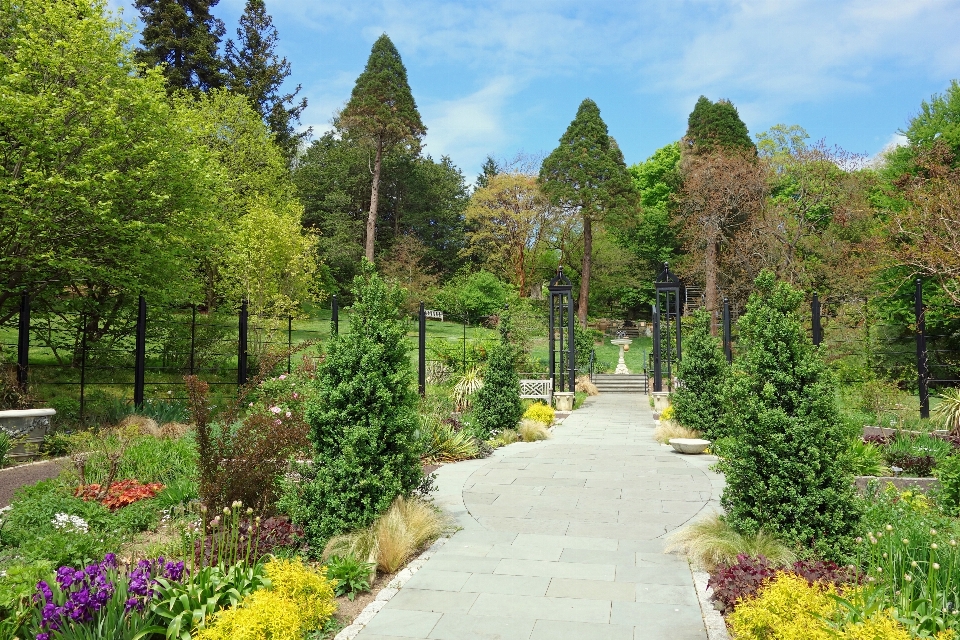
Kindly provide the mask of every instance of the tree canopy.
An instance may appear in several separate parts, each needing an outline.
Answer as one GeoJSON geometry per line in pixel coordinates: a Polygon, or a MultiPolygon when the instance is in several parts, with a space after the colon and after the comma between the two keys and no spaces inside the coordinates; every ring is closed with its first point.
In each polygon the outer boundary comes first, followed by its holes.
{"type": "Polygon", "coordinates": [[[282,93],[281,85],[291,75],[291,66],[286,58],[280,58],[275,51],[279,40],[278,34],[262,0],[247,0],[237,31],[237,41],[227,40],[225,47],[224,65],[225,69],[225,85],[231,91],[245,96],[253,107],[269,126],[275,137],[277,143],[289,159],[293,158],[301,142],[310,135],[311,129],[297,132],[295,126],[308,103],[305,97],[295,100],[302,87],[298,84],[290,93],[282,93]]]}
{"type": "Polygon", "coordinates": [[[634,209],[636,202],[636,195],[620,149],[609,133],[595,102],[586,98],[579,107],[576,116],[560,139],[559,145],[543,162],[539,176],[540,186],[551,202],[575,218],[581,226],[584,248],[580,273],[580,293],[578,299],[578,314],[581,324],[585,324],[587,320],[592,254],[592,224],[610,215],[623,216],[634,209]]]}
{"type": "Polygon", "coordinates": [[[139,12],[143,23],[141,45],[136,51],[136,61],[150,67],[161,66],[170,93],[177,90],[204,91],[223,85],[223,62],[219,55],[218,47],[225,30],[224,23],[210,13],[220,0],[134,0],[134,6],[139,12]]]}
{"type": "Polygon", "coordinates": [[[339,116],[338,127],[348,136],[361,141],[373,148],[375,153],[369,213],[366,226],[365,255],[370,262],[374,259],[378,205],[383,155],[394,147],[400,145],[410,152],[419,153],[420,140],[426,132],[408,83],[407,74],[399,53],[387,35],[383,33],[374,44],[365,68],[357,80],[347,104],[339,116]]]}
{"type": "Polygon", "coordinates": [[[741,119],[735,106],[728,100],[723,99],[713,102],[701,95],[688,118],[688,128],[684,139],[688,147],[697,153],[710,153],[714,151],[755,150],[755,145],[749,135],[748,129],[741,119]]]}

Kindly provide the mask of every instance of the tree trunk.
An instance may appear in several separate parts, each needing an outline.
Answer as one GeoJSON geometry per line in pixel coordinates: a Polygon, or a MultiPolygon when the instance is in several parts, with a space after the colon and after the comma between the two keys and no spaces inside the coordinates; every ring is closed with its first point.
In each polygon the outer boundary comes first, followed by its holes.
{"type": "Polygon", "coordinates": [[[372,263],[374,260],[374,252],[380,181],[381,168],[382,164],[383,144],[381,140],[378,140],[373,175],[371,198],[369,214],[366,229],[365,257],[372,263]]]}
{"type": "Polygon", "coordinates": [[[717,244],[716,233],[707,240],[705,264],[705,308],[710,315],[710,319],[711,335],[716,335],[718,330],[717,315],[718,302],[717,299],[717,244]]]}
{"type": "Polygon", "coordinates": [[[592,260],[592,221],[589,215],[584,215],[584,222],[583,232],[584,242],[584,251],[582,263],[580,290],[578,302],[578,318],[582,326],[586,328],[587,320],[589,288],[592,260]]]}

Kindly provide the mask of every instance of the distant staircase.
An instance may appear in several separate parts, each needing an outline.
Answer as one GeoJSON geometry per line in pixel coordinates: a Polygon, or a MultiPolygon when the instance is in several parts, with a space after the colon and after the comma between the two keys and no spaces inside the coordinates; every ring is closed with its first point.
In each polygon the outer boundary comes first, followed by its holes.
{"type": "Polygon", "coordinates": [[[594,374],[593,378],[593,382],[601,393],[648,393],[648,379],[646,374],[594,374]]]}

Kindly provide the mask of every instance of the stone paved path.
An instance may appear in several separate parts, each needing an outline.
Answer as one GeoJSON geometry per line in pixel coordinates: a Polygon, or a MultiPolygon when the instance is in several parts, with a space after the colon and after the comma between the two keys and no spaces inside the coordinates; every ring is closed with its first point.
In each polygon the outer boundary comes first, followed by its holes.
{"type": "Polygon", "coordinates": [[[706,635],[689,567],[684,559],[663,553],[664,535],[712,506],[722,487],[722,478],[706,469],[714,457],[680,455],[652,440],[654,426],[646,395],[606,394],[591,399],[554,431],[554,437],[546,442],[514,444],[498,450],[492,458],[443,466],[438,472],[438,502],[463,527],[419,570],[358,635],[357,640],[397,640],[404,638],[448,640],[703,640],[706,635]]]}

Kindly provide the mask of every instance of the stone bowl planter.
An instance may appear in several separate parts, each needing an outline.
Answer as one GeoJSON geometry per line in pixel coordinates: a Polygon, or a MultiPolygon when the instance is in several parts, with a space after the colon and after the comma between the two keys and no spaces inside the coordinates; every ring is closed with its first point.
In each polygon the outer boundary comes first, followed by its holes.
{"type": "Polygon", "coordinates": [[[6,410],[0,411],[0,429],[12,439],[16,439],[17,443],[6,456],[14,461],[20,461],[32,459],[38,456],[37,449],[50,429],[52,416],[57,412],[53,409],[30,409],[28,410],[6,410]]]}
{"type": "Polygon", "coordinates": [[[673,447],[675,451],[685,454],[702,454],[710,445],[711,441],[701,439],[679,438],[674,438],[669,440],[669,444],[673,447]]]}

